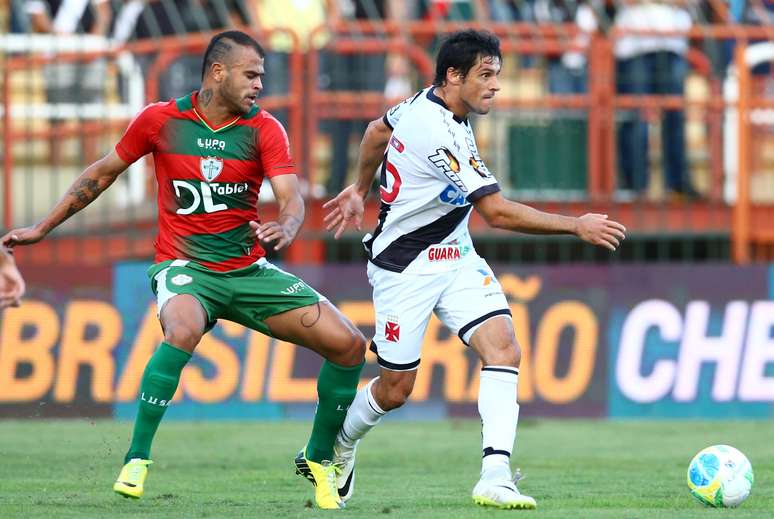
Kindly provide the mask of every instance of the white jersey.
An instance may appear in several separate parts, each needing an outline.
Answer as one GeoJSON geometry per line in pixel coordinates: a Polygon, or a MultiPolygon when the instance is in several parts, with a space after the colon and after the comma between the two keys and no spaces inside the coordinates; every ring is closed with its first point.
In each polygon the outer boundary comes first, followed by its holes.
{"type": "Polygon", "coordinates": [[[381,170],[381,205],[378,224],[373,234],[366,235],[363,241],[373,264],[387,270],[412,274],[425,274],[454,270],[477,257],[467,226],[474,201],[501,189],[480,158],[470,123],[455,116],[435,93],[432,85],[394,107],[385,114],[384,121],[393,131],[381,170]]]}

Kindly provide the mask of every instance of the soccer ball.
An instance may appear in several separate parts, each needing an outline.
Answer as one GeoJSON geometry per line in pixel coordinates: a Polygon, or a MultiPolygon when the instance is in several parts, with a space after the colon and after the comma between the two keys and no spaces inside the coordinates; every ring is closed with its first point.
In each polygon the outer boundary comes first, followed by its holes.
{"type": "Polygon", "coordinates": [[[703,504],[714,507],[737,507],[749,496],[754,479],[752,467],[745,455],[735,448],[725,445],[714,445],[704,449],[697,454],[690,463],[687,474],[687,483],[692,495],[703,504]]]}

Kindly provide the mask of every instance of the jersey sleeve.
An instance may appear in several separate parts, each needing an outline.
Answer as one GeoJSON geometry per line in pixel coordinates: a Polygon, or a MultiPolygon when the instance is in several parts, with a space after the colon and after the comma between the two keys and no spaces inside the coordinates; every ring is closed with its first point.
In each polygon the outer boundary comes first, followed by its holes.
{"type": "Polygon", "coordinates": [[[265,176],[268,178],[279,175],[296,173],[296,166],[290,152],[289,140],[286,132],[281,123],[272,117],[268,117],[265,124],[261,128],[259,136],[259,153],[265,176]]]}
{"type": "Polygon", "coordinates": [[[394,130],[403,114],[405,113],[407,108],[413,103],[422,92],[421,91],[397,104],[387,111],[383,117],[383,122],[392,130],[394,130]]]}
{"type": "Polygon", "coordinates": [[[145,107],[140,113],[138,113],[130,123],[124,134],[115,147],[116,152],[121,159],[129,164],[133,163],[143,156],[154,151],[158,140],[158,131],[160,126],[161,118],[160,107],[162,103],[155,103],[145,107]]]}
{"type": "Polygon", "coordinates": [[[442,137],[427,148],[427,158],[431,165],[430,170],[452,182],[465,197],[468,202],[472,203],[484,196],[501,191],[496,179],[489,171],[481,159],[471,138],[467,139],[462,138],[459,134],[453,136],[447,131],[433,133],[442,137]]]}

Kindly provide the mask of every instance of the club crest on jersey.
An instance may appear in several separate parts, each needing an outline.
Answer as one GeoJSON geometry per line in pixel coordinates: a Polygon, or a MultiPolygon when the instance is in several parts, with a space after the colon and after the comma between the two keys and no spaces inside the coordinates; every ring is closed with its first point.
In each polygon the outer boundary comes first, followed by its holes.
{"type": "Polygon", "coordinates": [[[461,170],[459,161],[456,158],[447,148],[443,147],[437,149],[435,154],[428,156],[429,160],[445,174],[455,185],[461,192],[468,192],[467,188],[463,183],[459,177],[458,174],[461,170]]]}
{"type": "Polygon", "coordinates": [[[200,170],[204,178],[207,182],[211,182],[223,171],[223,159],[212,156],[209,156],[200,158],[200,170]]]}
{"type": "Polygon", "coordinates": [[[386,340],[392,342],[399,342],[400,334],[400,327],[397,316],[388,316],[385,325],[385,330],[384,332],[386,340]]]}

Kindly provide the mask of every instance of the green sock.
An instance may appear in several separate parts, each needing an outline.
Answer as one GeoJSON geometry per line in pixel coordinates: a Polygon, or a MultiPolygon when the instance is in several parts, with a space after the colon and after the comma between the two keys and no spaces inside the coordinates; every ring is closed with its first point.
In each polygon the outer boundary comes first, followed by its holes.
{"type": "Polygon", "coordinates": [[[333,447],[337,435],[344,421],[349,406],[355,397],[363,363],[350,367],[339,366],[326,360],[323,364],[317,381],[318,403],[311,436],[306,448],[306,459],[319,463],[324,460],[332,460],[333,454],[333,447]]]}
{"type": "Polygon", "coordinates": [[[177,388],[182,369],[191,358],[191,354],[163,341],[147,363],[141,380],[139,406],[130,447],[125,459],[125,463],[133,458],[150,459],[150,450],[154,435],[165,412],[177,388]]]}

